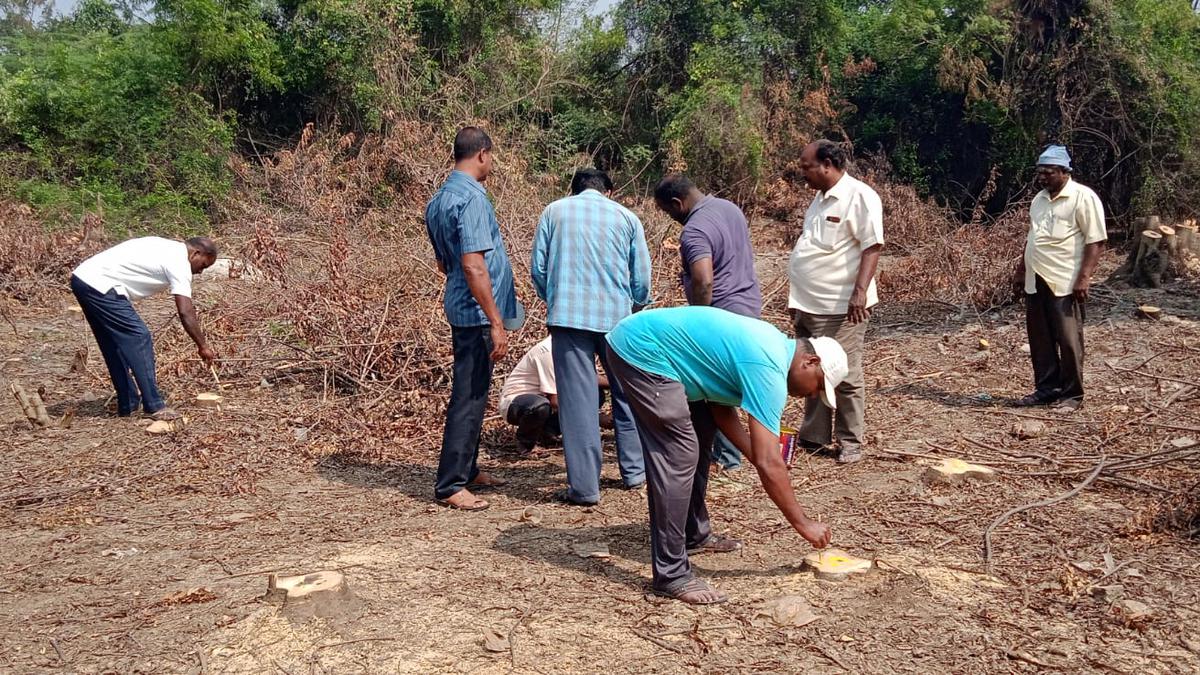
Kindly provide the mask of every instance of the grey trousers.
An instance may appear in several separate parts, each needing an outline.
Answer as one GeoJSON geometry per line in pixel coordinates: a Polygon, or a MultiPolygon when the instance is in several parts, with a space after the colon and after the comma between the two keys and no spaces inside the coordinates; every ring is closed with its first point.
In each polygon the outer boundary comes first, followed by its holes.
{"type": "Polygon", "coordinates": [[[646,463],[653,577],[653,587],[666,591],[674,590],[693,577],[686,549],[701,546],[711,535],[711,527],[705,501],[711,452],[700,449],[711,447],[716,428],[708,405],[702,402],[689,404],[682,383],[643,371],[631,365],[610,349],[608,355],[611,375],[621,382],[641,436],[646,463]]]}
{"type": "Polygon", "coordinates": [[[1035,379],[1035,394],[1043,400],[1064,399],[1082,399],[1084,395],[1082,376],[1084,356],[1083,326],[1085,319],[1085,307],[1071,295],[1056,297],[1043,279],[1039,275],[1036,279],[1036,293],[1026,295],[1027,319],[1027,330],[1035,379]]]}
{"type": "Polygon", "coordinates": [[[853,325],[846,321],[846,315],[819,315],[797,312],[794,327],[798,338],[832,337],[839,342],[847,354],[849,371],[846,378],[836,389],[836,412],[832,411],[816,396],[806,399],[804,420],[798,434],[799,440],[812,444],[825,445],[830,443],[836,438],[843,448],[862,447],[865,430],[864,418],[865,406],[865,383],[862,365],[863,344],[868,321],[853,325]]]}
{"type": "MultiPolygon", "coordinates": [[[[607,344],[603,333],[554,326],[550,328],[552,339],[552,353],[559,406],[558,413],[568,480],[568,497],[576,502],[595,503],[600,500],[600,481],[603,452],[599,421],[599,383],[595,365],[597,355],[607,372],[607,344]]],[[[641,444],[633,418],[619,383],[610,383],[618,465],[623,483],[628,487],[638,486],[646,480],[641,444]]]]}

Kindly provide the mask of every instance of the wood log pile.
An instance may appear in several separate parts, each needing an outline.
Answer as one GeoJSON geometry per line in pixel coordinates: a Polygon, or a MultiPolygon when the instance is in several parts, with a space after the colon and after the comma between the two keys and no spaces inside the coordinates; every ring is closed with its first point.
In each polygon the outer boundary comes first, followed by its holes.
{"type": "Polygon", "coordinates": [[[1148,288],[1157,288],[1173,279],[1200,274],[1200,234],[1196,220],[1190,219],[1171,225],[1163,224],[1159,215],[1135,219],[1133,231],[1139,234],[1127,260],[1113,276],[1126,279],[1133,286],[1148,288]]]}

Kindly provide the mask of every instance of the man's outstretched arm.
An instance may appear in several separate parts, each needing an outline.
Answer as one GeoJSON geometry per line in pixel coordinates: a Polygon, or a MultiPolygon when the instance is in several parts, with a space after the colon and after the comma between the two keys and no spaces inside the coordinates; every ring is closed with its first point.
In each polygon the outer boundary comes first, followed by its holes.
{"type": "Polygon", "coordinates": [[[199,356],[204,360],[210,363],[216,359],[216,352],[209,347],[202,331],[194,304],[191,298],[183,295],[174,295],[175,303],[182,326],[197,346],[199,356]]]}

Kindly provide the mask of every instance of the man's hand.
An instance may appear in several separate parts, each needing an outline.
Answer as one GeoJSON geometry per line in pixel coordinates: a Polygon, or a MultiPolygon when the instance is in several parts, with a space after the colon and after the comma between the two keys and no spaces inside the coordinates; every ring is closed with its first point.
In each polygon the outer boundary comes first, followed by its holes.
{"type": "Polygon", "coordinates": [[[502,324],[493,324],[490,329],[491,339],[493,343],[493,348],[490,355],[491,360],[494,362],[501,360],[506,356],[508,349],[508,335],[502,324]]]}
{"type": "Polygon", "coordinates": [[[216,361],[217,357],[217,352],[207,345],[198,347],[198,353],[201,359],[210,365],[216,361]]]}
{"type": "Polygon", "coordinates": [[[847,320],[851,325],[856,325],[868,319],[869,315],[869,311],[866,307],[866,290],[856,287],[853,291],[848,303],[847,320]]]}
{"type": "Polygon", "coordinates": [[[831,539],[831,530],[828,525],[806,517],[806,518],[795,526],[796,531],[815,548],[820,549],[827,547],[831,539]]]}
{"type": "Polygon", "coordinates": [[[1080,274],[1075,282],[1072,290],[1074,298],[1078,302],[1086,302],[1089,296],[1090,278],[1082,274],[1080,274]]]}

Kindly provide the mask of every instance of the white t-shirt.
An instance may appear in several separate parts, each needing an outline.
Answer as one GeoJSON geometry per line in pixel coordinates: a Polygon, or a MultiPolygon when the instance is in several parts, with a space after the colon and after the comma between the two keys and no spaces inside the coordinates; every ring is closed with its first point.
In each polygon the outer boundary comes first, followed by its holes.
{"type": "Polygon", "coordinates": [[[74,275],[100,293],[107,293],[110,289],[132,300],[141,299],[169,289],[171,294],[190,298],[192,273],[186,243],[158,237],[143,237],[129,240],[99,253],[84,261],[73,271],[74,275]]]}
{"type": "Polygon", "coordinates": [[[499,412],[503,418],[507,418],[507,410],[513,399],[524,394],[557,394],[555,376],[552,357],[551,338],[548,337],[529,350],[518,362],[505,381],[500,394],[499,412]]]}
{"type": "MultiPolygon", "coordinates": [[[[844,173],[837,183],[826,192],[819,192],[806,211],[803,231],[792,252],[789,263],[789,295],[788,306],[810,314],[834,315],[847,313],[849,300],[853,290],[864,250],[884,243],[882,203],[877,193],[864,183],[844,173]]],[[[867,291],[867,308],[878,303],[876,282],[872,278],[867,291]]]]}
{"type": "Polygon", "coordinates": [[[1062,297],[1070,294],[1081,266],[1084,246],[1107,239],[1104,210],[1101,201],[1093,190],[1069,179],[1060,192],[1052,201],[1046,190],[1039,191],[1030,205],[1031,224],[1025,253],[1026,269],[1025,290],[1028,295],[1036,292],[1036,276],[1041,276],[1055,296],[1062,297]]]}

